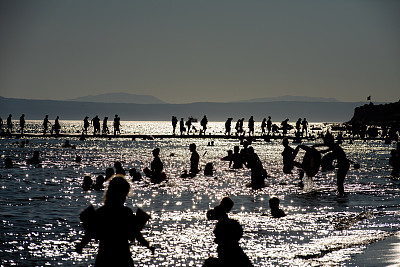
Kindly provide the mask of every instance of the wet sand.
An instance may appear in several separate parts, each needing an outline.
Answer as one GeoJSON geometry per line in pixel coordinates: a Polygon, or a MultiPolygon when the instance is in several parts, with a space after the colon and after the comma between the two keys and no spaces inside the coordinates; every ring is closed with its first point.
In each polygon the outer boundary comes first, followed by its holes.
{"type": "Polygon", "coordinates": [[[348,262],[348,265],[353,266],[400,266],[400,234],[395,234],[397,235],[390,236],[385,239],[371,244],[367,246],[365,250],[361,254],[357,254],[351,257],[353,258],[348,262]]]}

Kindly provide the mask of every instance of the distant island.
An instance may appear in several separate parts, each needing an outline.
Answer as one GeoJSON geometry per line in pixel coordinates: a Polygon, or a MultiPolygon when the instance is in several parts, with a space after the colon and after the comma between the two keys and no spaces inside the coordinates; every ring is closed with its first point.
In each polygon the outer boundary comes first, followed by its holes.
{"type": "Polygon", "coordinates": [[[106,103],[123,103],[144,104],[166,104],[166,102],[162,101],[159,99],[153,96],[149,95],[141,95],[126,93],[105,93],[107,94],[91,95],[85,96],[77,98],[66,100],[69,101],[85,102],[106,103]]]}
{"type": "Polygon", "coordinates": [[[355,108],[364,105],[366,102],[321,102],[289,101],[224,103],[211,103],[167,104],[142,104],[120,103],[85,102],[71,101],[39,100],[8,98],[0,97],[0,117],[4,119],[10,114],[14,114],[13,118],[17,118],[24,113],[27,120],[42,120],[46,114],[52,119],[59,115],[61,120],[82,120],[86,115],[91,118],[95,116],[113,118],[116,113],[120,116],[122,121],[169,121],[171,116],[175,116],[186,119],[190,116],[200,118],[207,114],[209,121],[224,121],[231,116],[235,121],[240,118],[247,120],[252,115],[256,121],[260,121],[264,118],[271,116],[273,121],[278,122],[289,118],[290,122],[295,122],[299,118],[306,118],[310,122],[346,122],[350,120],[355,108]]]}

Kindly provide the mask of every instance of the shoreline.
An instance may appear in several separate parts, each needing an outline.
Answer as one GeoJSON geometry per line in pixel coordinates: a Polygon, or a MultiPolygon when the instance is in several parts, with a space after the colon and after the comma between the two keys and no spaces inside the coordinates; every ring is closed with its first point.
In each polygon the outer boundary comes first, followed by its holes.
{"type": "Polygon", "coordinates": [[[362,253],[353,255],[350,260],[347,261],[347,264],[357,266],[400,266],[400,232],[396,232],[395,234],[391,235],[384,239],[370,244],[366,246],[362,253]]]}

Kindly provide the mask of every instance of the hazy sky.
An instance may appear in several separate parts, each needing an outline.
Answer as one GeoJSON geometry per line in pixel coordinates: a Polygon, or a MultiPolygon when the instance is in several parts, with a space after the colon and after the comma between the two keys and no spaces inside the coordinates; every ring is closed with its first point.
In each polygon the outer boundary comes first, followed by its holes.
{"type": "Polygon", "coordinates": [[[396,0],[325,0],[262,1],[208,0],[152,1],[116,0],[110,1],[0,0],[0,96],[20,98],[47,99],[67,99],[93,94],[116,92],[153,95],[167,102],[176,103],[207,101],[229,101],[288,95],[324,97],[333,97],[343,101],[365,101],[370,94],[373,101],[391,102],[400,100],[400,1],[396,0]]]}

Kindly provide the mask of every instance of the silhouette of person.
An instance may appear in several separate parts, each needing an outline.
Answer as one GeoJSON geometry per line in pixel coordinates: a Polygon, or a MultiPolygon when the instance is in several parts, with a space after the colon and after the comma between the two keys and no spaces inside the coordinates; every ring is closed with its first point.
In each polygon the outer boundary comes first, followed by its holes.
{"type": "Polygon", "coordinates": [[[192,119],[190,116],[186,122],[187,130],[187,134],[189,134],[191,127],[192,123],[192,119]]]}
{"type": "Polygon", "coordinates": [[[24,132],[25,122],[25,114],[22,114],[20,118],[20,130],[21,136],[24,132]]]}
{"type": "Polygon", "coordinates": [[[267,135],[270,135],[272,129],[272,125],[271,116],[268,116],[267,127],[267,131],[268,129],[267,135]]]}
{"type": "Polygon", "coordinates": [[[284,147],[284,149],[282,153],[283,161],[283,172],[286,174],[292,174],[292,171],[294,167],[293,160],[293,155],[295,150],[291,147],[289,145],[289,141],[287,137],[286,137],[282,139],[282,144],[284,147]]]}
{"type": "Polygon", "coordinates": [[[108,117],[104,117],[103,121],[102,132],[103,135],[108,135],[109,133],[109,129],[107,124],[108,122],[108,117]]]}
{"type": "Polygon", "coordinates": [[[201,132],[200,130],[200,134],[203,133],[204,135],[207,128],[208,120],[205,114],[201,121],[201,123],[200,123],[203,129],[202,130],[201,132]]]}
{"type": "Polygon", "coordinates": [[[233,151],[231,150],[226,151],[228,152],[228,155],[220,159],[224,161],[229,161],[229,167],[230,169],[233,161],[233,151]]]}
{"type": "Polygon", "coordinates": [[[210,162],[206,164],[204,171],[204,175],[207,176],[212,176],[213,174],[213,164],[210,162]]]}
{"type": "Polygon", "coordinates": [[[225,198],[222,198],[218,205],[214,207],[214,208],[207,211],[206,216],[208,220],[217,220],[228,219],[228,214],[231,210],[234,204],[234,203],[231,198],[227,197],[223,197],[225,198]]]}
{"type": "Polygon", "coordinates": [[[142,180],[142,176],[141,173],[136,170],[136,168],[132,168],[129,170],[129,174],[131,177],[132,181],[138,181],[142,180]]]}
{"type": "Polygon", "coordinates": [[[271,212],[271,216],[275,218],[280,218],[286,216],[285,212],[281,209],[279,207],[280,200],[276,197],[273,197],[269,199],[269,204],[271,212]]]}
{"type": "Polygon", "coordinates": [[[39,151],[34,151],[33,156],[33,157],[28,159],[27,162],[27,164],[40,164],[41,162],[41,160],[39,158],[39,151]]]}
{"type": "Polygon", "coordinates": [[[126,173],[122,166],[121,162],[117,161],[114,163],[115,173],[116,174],[125,175],[126,173]]]}
{"type": "Polygon", "coordinates": [[[299,136],[300,134],[300,133],[302,122],[301,118],[299,118],[296,122],[296,127],[295,125],[296,129],[296,132],[299,136]]]}
{"type": "Polygon", "coordinates": [[[231,133],[231,127],[232,119],[234,118],[228,118],[225,123],[225,134],[227,134],[229,136],[231,133]]]}
{"type": "Polygon", "coordinates": [[[313,147],[326,146],[328,147],[328,149],[320,151],[320,153],[325,153],[331,151],[333,154],[337,161],[337,168],[338,166],[337,175],[337,189],[340,196],[344,196],[344,182],[347,172],[349,169],[350,165],[345,153],[341,147],[336,143],[334,142],[334,138],[332,134],[328,132],[324,137],[324,142],[323,144],[319,144],[313,145],[313,147]]]}
{"type": "Polygon", "coordinates": [[[45,135],[48,129],[48,126],[50,122],[49,123],[48,115],[46,115],[43,121],[43,135],[45,135]]]}
{"type": "Polygon", "coordinates": [[[0,116],[0,132],[2,132],[3,124],[3,120],[0,116]]]}
{"type": "Polygon", "coordinates": [[[92,187],[93,185],[93,181],[91,177],[91,176],[86,175],[86,177],[85,175],[83,181],[82,185],[82,189],[85,191],[89,191],[92,187]]]}
{"type": "Polygon", "coordinates": [[[163,168],[163,164],[159,156],[160,150],[159,148],[155,148],[152,152],[154,158],[153,159],[150,166],[151,172],[150,179],[151,177],[151,182],[155,183],[159,183],[166,179],[162,176],[163,168]]]}
{"type": "Polygon", "coordinates": [[[261,124],[262,135],[265,135],[266,130],[267,122],[266,118],[264,118],[261,124]]]}
{"type": "Polygon", "coordinates": [[[114,120],[114,136],[118,135],[116,134],[120,135],[120,118],[116,113],[114,120]]]}
{"type": "Polygon", "coordinates": [[[12,133],[13,126],[12,119],[12,114],[9,114],[9,115],[6,122],[7,122],[7,131],[8,133],[12,133]]]}
{"type": "Polygon", "coordinates": [[[97,114],[91,121],[91,124],[92,122],[94,128],[93,133],[93,135],[100,135],[100,120],[97,114]]]}
{"type": "Polygon", "coordinates": [[[249,135],[249,136],[254,135],[254,120],[252,115],[248,121],[249,135]]]}
{"type": "Polygon", "coordinates": [[[308,123],[305,117],[302,122],[302,134],[303,136],[307,136],[308,134],[308,123]]]}
{"type": "Polygon", "coordinates": [[[175,135],[176,128],[177,124],[178,121],[176,116],[172,116],[172,123],[173,131],[173,135],[175,135]]]}
{"type": "Polygon", "coordinates": [[[283,131],[283,135],[285,136],[287,134],[289,125],[288,124],[289,119],[288,118],[286,119],[285,120],[281,122],[282,129],[283,131]]]}
{"type": "Polygon", "coordinates": [[[85,234],[81,240],[76,246],[76,252],[82,253],[83,248],[89,243],[91,239],[95,239],[99,241],[99,248],[94,267],[112,266],[134,266],[130,249],[130,243],[136,239],[140,244],[150,249],[154,254],[154,249],[140,232],[141,228],[139,220],[133,213],[131,208],[123,206],[130,190],[130,185],[124,177],[116,176],[110,182],[107,190],[105,194],[105,198],[104,205],[96,210],[92,211],[92,215],[84,222],[85,230],[85,234]]]}
{"type": "Polygon", "coordinates": [[[105,179],[103,175],[98,175],[96,178],[95,182],[92,187],[95,190],[99,191],[104,189],[104,184],[103,186],[105,179]]]}
{"type": "Polygon", "coordinates": [[[239,149],[240,149],[239,146],[234,146],[233,161],[233,169],[239,169],[243,168],[244,160],[243,161],[243,156],[240,154],[239,149]]]}
{"type": "Polygon", "coordinates": [[[264,187],[265,183],[264,182],[265,178],[268,176],[266,170],[263,168],[262,163],[258,156],[254,151],[253,147],[248,147],[247,152],[247,167],[251,169],[251,187],[255,189],[258,189],[264,187]]]}
{"type": "Polygon", "coordinates": [[[215,236],[214,242],[217,244],[217,248],[218,258],[211,257],[206,260],[203,265],[205,267],[222,267],[233,266],[248,267],[253,266],[251,262],[240,246],[239,241],[243,235],[243,229],[239,222],[233,219],[224,219],[218,221],[213,232],[215,236]]]}
{"type": "Polygon", "coordinates": [[[189,149],[191,153],[192,152],[190,159],[190,168],[189,172],[195,175],[196,174],[200,171],[198,167],[199,163],[199,155],[197,151],[196,150],[196,144],[193,143],[189,145],[189,149]]]}
{"type": "Polygon", "coordinates": [[[61,133],[60,132],[61,127],[59,121],[59,116],[57,116],[55,120],[55,122],[53,126],[56,136],[57,136],[61,133]]]}
{"type": "Polygon", "coordinates": [[[83,121],[84,122],[83,129],[83,134],[87,135],[88,134],[87,131],[90,124],[89,123],[88,118],[90,117],[86,116],[85,117],[83,121]]]}
{"type": "Polygon", "coordinates": [[[180,133],[182,137],[183,134],[186,130],[184,124],[185,126],[184,120],[185,119],[181,118],[180,123],[180,133]]]}

